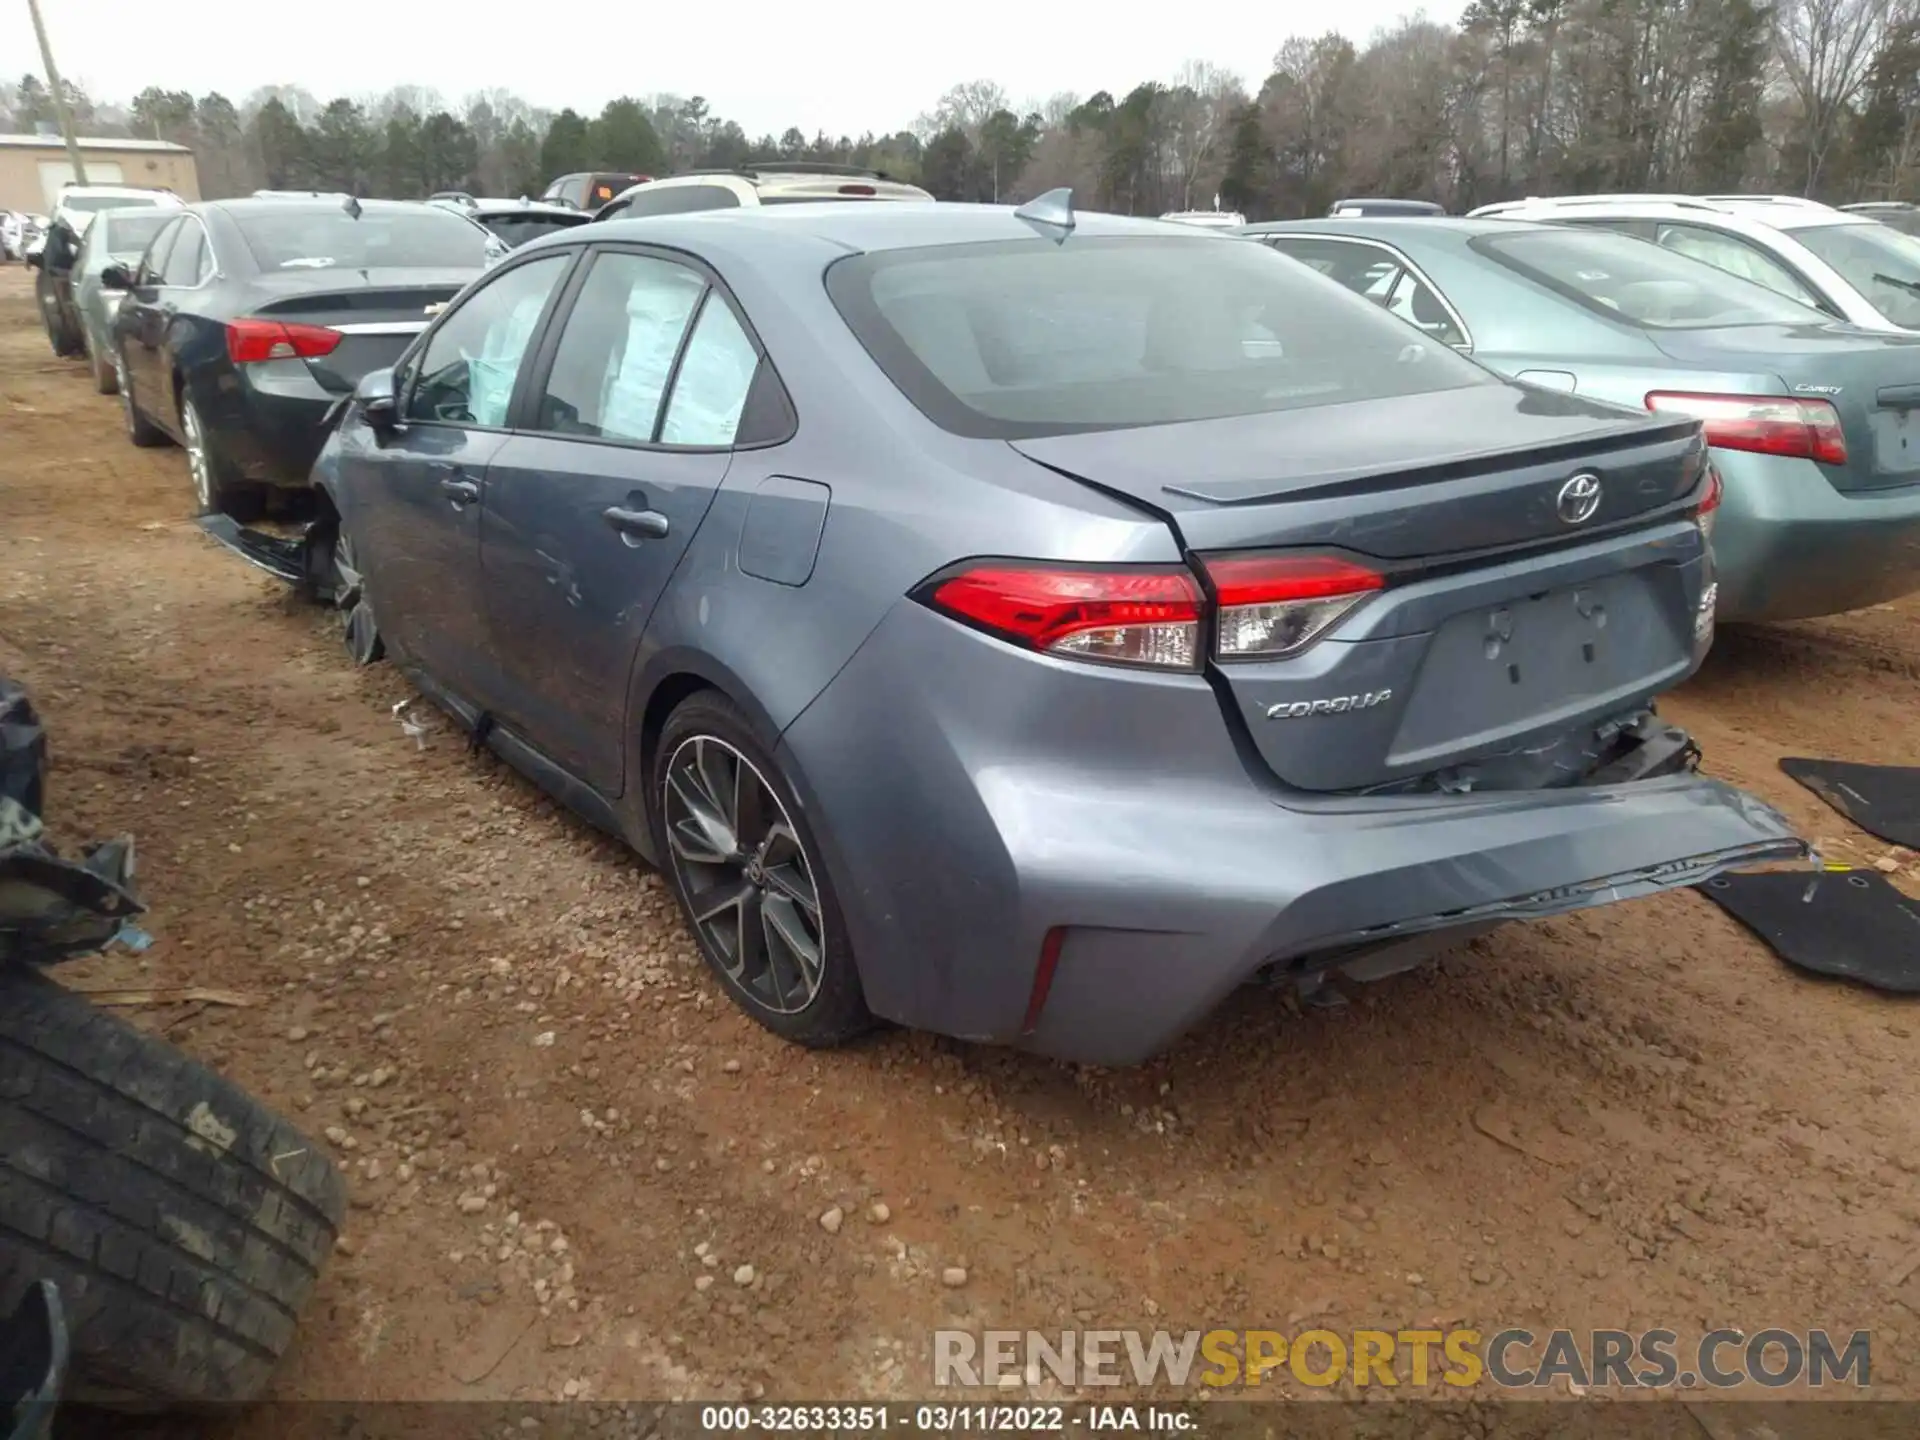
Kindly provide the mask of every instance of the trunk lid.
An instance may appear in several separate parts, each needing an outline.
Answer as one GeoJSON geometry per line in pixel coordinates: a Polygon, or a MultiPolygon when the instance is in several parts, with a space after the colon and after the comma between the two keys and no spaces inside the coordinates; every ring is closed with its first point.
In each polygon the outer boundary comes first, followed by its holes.
{"type": "Polygon", "coordinates": [[[328,269],[269,275],[256,282],[249,314],[288,323],[321,326],[341,331],[344,339],[327,355],[304,362],[322,387],[333,393],[350,393],[362,375],[393,364],[412,339],[430,323],[434,315],[480,272],[466,269],[388,268],[363,270],[328,269]]]}
{"type": "Polygon", "coordinates": [[[1617,753],[1617,733],[1602,733],[1688,673],[1704,650],[1694,627],[1706,571],[1703,540],[1690,520],[1707,453],[1697,425],[1522,386],[1487,386],[1429,395],[1184,424],[1014,440],[1015,449],[1048,467],[1162,513],[1196,557],[1253,551],[1333,552],[1377,569],[1387,581],[1315,642],[1289,657],[1210,662],[1214,684],[1275,776],[1298,789],[1483,788],[1570,783],[1617,753]],[[1597,503],[1581,518],[1567,488],[1580,475],[1598,481],[1597,503]]]}
{"type": "Polygon", "coordinates": [[[1838,412],[1847,442],[1847,464],[1819,466],[1837,490],[1859,492],[1920,483],[1920,334],[1901,334],[1840,325],[1768,325],[1650,332],[1662,351],[1676,359],[1725,371],[1752,372],[1774,377],[1796,398],[1828,401],[1838,412]]]}

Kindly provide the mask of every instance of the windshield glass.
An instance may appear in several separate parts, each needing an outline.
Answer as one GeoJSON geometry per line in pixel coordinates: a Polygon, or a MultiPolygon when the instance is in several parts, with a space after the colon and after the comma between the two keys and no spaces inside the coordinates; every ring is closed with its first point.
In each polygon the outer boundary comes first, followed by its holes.
{"type": "Polygon", "coordinates": [[[1794,229],[1790,235],[1835,270],[1889,321],[1902,326],[1920,329],[1920,239],[1879,223],[1830,225],[1794,229]]]}
{"type": "Polygon", "coordinates": [[[1829,323],[1830,317],[1761,285],[1641,239],[1597,230],[1528,230],[1510,235],[1482,235],[1471,242],[1474,248],[1530,278],[1608,316],[1650,329],[1682,329],[1768,324],[1829,323]]]}
{"type": "Polygon", "coordinates": [[[961,435],[1012,438],[1256,414],[1500,383],[1493,375],[1335,284],[1265,247],[1223,237],[1141,236],[999,242],[876,252],[839,261],[828,272],[828,293],[851,328],[893,382],[934,422],[961,435]]]}
{"type": "Polygon", "coordinates": [[[488,234],[484,229],[459,215],[437,207],[422,206],[417,209],[380,209],[368,204],[357,219],[341,208],[277,207],[230,212],[252,255],[263,270],[417,267],[480,269],[487,263],[488,234]]]}
{"type": "Polygon", "coordinates": [[[510,246],[515,247],[562,229],[566,229],[588,221],[590,217],[582,213],[577,215],[528,214],[511,214],[486,217],[482,223],[510,246]]]}
{"type": "Polygon", "coordinates": [[[92,230],[89,245],[97,266],[104,266],[108,256],[137,259],[172,216],[171,211],[139,214],[114,214],[98,224],[105,229],[103,236],[98,229],[92,230]]]}
{"type": "Polygon", "coordinates": [[[125,195],[104,196],[90,195],[78,195],[69,193],[62,196],[60,202],[61,208],[78,213],[93,213],[113,209],[157,206],[162,202],[156,197],[125,195]]]}

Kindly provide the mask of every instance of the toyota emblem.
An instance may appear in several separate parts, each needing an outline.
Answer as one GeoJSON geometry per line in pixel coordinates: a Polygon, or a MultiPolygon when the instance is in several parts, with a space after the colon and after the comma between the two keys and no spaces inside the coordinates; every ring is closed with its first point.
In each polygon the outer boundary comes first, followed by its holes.
{"type": "Polygon", "coordinates": [[[1568,479],[1559,490],[1556,501],[1556,511],[1561,521],[1569,525],[1578,525],[1590,519],[1598,509],[1601,497],[1601,484],[1598,476],[1591,472],[1581,472],[1568,479]]]}

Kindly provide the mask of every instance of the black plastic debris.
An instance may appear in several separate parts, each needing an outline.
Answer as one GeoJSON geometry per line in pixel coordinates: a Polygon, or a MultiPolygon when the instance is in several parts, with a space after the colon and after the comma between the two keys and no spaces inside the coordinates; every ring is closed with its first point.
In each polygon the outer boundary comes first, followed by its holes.
{"type": "Polygon", "coordinates": [[[25,689],[7,677],[0,675],[0,799],[10,800],[27,813],[38,817],[44,809],[44,778],[46,766],[46,741],[44,729],[25,689]]]}
{"type": "Polygon", "coordinates": [[[286,538],[246,527],[223,513],[200,516],[196,523],[205,533],[252,565],[288,583],[302,585],[309,579],[307,542],[305,538],[286,538]]]}
{"type": "Polygon", "coordinates": [[[1920,994],[1920,906],[1875,872],[1840,869],[1818,874],[1803,872],[1737,873],[1718,876],[1695,888],[1764,941],[1788,964],[1812,973],[1846,979],[1880,990],[1900,994],[1920,994]]]}
{"type": "Polygon", "coordinates": [[[1864,830],[1889,842],[1920,850],[1920,768],[1876,765],[1789,756],[1779,762],[1781,770],[1864,830]]]}

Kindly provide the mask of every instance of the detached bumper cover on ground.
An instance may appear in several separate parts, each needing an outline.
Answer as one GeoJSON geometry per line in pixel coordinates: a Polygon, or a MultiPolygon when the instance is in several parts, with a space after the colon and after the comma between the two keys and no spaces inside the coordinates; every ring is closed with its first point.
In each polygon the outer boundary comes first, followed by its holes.
{"type": "Polygon", "coordinates": [[[1315,796],[1258,783],[1203,676],[1166,677],[1121,711],[1106,703],[1109,674],[1063,666],[1007,666],[992,640],[902,605],[783,739],[792,769],[821,794],[864,794],[868,803],[811,815],[834,865],[856,954],[910,956],[916,962],[862,968],[874,1011],[907,1024],[1103,1064],[1131,1064],[1167,1045],[1267,966],[1306,973],[1349,963],[1370,948],[1435,931],[1468,931],[1687,887],[1731,867],[1808,857],[1809,848],[1771,806],[1722,783],[1686,772],[1620,784],[1462,795],[1315,796]],[[1035,1006],[1043,949],[1057,930],[1050,982],[1035,1006]],[[928,813],[943,817],[937,831],[918,823],[928,813]]]}

